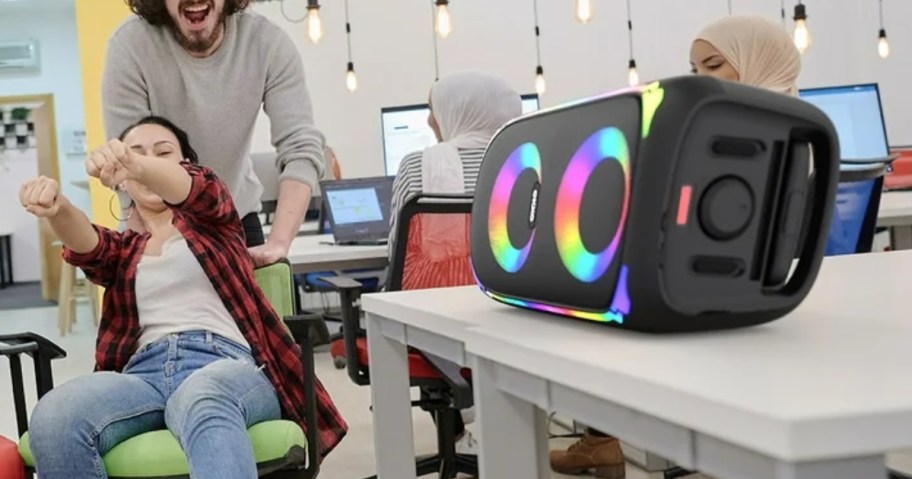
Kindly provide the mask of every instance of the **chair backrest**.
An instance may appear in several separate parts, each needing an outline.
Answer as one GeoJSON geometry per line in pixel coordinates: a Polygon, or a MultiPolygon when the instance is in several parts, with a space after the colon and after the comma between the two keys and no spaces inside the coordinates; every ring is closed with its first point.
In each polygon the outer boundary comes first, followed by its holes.
{"type": "Polygon", "coordinates": [[[254,271],[256,281],[266,297],[280,318],[284,318],[295,314],[295,305],[294,286],[291,266],[287,259],[273,264],[257,268],[254,271]]]}
{"type": "Polygon", "coordinates": [[[471,266],[469,245],[471,212],[473,197],[465,195],[439,195],[423,194],[412,197],[400,210],[397,225],[396,239],[390,264],[387,291],[408,290],[460,286],[475,284],[471,266]]]}
{"type": "Polygon", "coordinates": [[[825,255],[830,256],[871,252],[886,169],[886,165],[880,164],[862,168],[855,168],[841,171],[834,210],[825,255]]]}

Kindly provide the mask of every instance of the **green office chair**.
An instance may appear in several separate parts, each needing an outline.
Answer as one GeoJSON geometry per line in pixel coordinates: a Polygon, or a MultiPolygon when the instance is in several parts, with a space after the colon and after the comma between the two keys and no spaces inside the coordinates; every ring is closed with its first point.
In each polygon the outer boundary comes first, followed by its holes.
{"type": "MultiPolygon", "coordinates": [[[[258,466],[259,477],[274,479],[314,479],[318,472],[316,402],[312,379],[314,375],[313,347],[310,338],[311,330],[323,323],[319,315],[295,315],[295,305],[291,267],[287,260],[255,270],[256,280],[302,350],[305,375],[306,421],[310,426],[306,435],[296,423],[284,420],[267,421],[250,427],[248,431],[258,466]]],[[[111,449],[103,458],[108,476],[112,478],[182,479],[189,478],[188,464],[179,443],[167,429],[143,434],[127,440],[111,449]]],[[[53,387],[50,361],[67,356],[65,351],[47,339],[33,333],[23,334],[0,336],[0,356],[9,357],[16,415],[20,436],[19,449],[29,473],[34,473],[34,461],[29,447],[24,389],[20,357],[24,353],[34,358],[39,399],[53,387]]]]}

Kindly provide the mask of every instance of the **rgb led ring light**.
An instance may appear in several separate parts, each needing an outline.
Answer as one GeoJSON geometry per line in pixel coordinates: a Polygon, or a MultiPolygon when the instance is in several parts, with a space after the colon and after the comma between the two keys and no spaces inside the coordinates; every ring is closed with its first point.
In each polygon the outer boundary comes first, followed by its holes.
{"type": "Polygon", "coordinates": [[[524,143],[514,150],[503,165],[496,178],[489,205],[488,219],[489,237],[492,252],[497,262],[504,271],[514,273],[521,269],[529,254],[534,236],[534,230],[525,245],[520,248],[515,248],[511,242],[509,236],[507,222],[509,203],[516,183],[520,175],[527,170],[533,170],[541,182],[541,160],[538,148],[532,143],[524,143]]]}
{"type": "Polygon", "coordinates": [[[629,206],[630,192],[630,167],[629,148],[623,133],[618,128],[608,127],[597,131],[584,141],[572,157],[560,183],[555,210],[555,231],[559,255],[567,270],[578,280],[588,283],[594,282],[604,274],[613,259],[621,240],[629,206]],[[587,250],[582,241],[580,233],[580,216],[583,193],[591,175],[598,165],[605,160],[616,160],[623,171],[624,179],[623,200],[620,219],[616,227],[614,236],[608,246],[600,252],[594,253],[587,250]]]}

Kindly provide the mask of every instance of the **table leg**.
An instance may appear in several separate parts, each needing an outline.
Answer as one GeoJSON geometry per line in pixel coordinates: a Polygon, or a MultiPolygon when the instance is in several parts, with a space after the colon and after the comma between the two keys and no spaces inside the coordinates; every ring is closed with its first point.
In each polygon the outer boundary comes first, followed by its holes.
{"type": "Polygon", "coordinates": [[[912,249],[912,225],[908,226],[893,226],[890,230],[891,244],[892,250],[905,250],[912,249]]]}
{"type": "Polygon", "coordinates": [[[477,357],[471,361],[473,365],[473,383],[477,412],[480,450],[479,467],[479,478],[530,478],[545,479],[551,477],[548,455],[547,413],[531,403],[504,392],[499,388],[494,363],[477,357]]]}
{"type": "Polygon", "coordinates": [[[13,284],[12,264],[11,245],[11,241],[10,236],[2,236],[0,239],[0,289],[2,289],[13,284]]]}
{"type": "Polygon", "coordinates": [[[408,352],[405,343],[405,327],[369,313],[366,320],[370,369],[372,407],[377,474],[380,479],[412,479],[416,477],[416,468],[413,433],[410,388],[408,372],[408,352]]]}

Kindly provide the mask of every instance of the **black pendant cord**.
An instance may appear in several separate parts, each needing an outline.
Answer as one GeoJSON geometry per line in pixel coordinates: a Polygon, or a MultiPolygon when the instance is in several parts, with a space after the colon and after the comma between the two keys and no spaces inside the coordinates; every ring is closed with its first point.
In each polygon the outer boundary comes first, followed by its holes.
{"type": "Polygon", "coordinates": [[[785,5],[785,0],[780,0],[781,21],[782,23],[783,28],[787,28],[787,21],[785,5]]]}
{"type": "Polygon", "coordinates": [[[347,46],[348,58],[348,62],[352,64],[352,54],[351,31],[350,19],[349,8],[349,1],[345,0],[344,3],[345,12],[346,28],[347,46]]]}
{"type": "Polygon", "coordinates": [[[634,59],[634,48],[632,16],[631,4],[631,0],[627,0],[627,17],[628,35],[629,57],[630,61],[634,59]]]}
{"type": "Polygon", "coordinates": [[[541,32],[539,23],[539,19],[538,4],[537,0],[533,0],[533,9],[535,26],[534,28],[536,43],[536,53],[537,65],[541,66],[541,59],[540,36],[541,32]]]}

